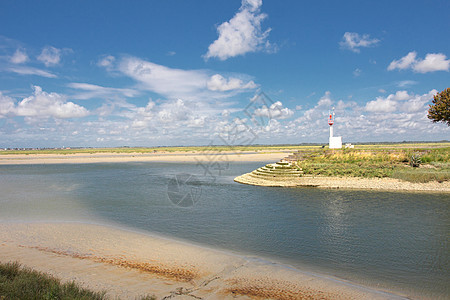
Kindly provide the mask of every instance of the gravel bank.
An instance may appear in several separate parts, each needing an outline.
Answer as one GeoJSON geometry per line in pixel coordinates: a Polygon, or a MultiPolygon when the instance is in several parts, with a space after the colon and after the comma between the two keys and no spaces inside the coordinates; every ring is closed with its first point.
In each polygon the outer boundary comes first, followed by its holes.
{"type": "Polygon", "coordinates": [[[340,188],[349,189],[380,190],[405,191],[424,192],[437,192],[450,193],[450,182],[446,181],[441,183],[435,181],[426,183],[413,183],[391,178],[367,178],[345,177],[319,177],[305,176],[289,179],[279,179],[275,178],[271,179],[260,178],[256,178],[249,173],[237,177],[233,180],[239,183],[262,186],[287,187],[307,187],[330,188],[336,189],[340,188]]]}

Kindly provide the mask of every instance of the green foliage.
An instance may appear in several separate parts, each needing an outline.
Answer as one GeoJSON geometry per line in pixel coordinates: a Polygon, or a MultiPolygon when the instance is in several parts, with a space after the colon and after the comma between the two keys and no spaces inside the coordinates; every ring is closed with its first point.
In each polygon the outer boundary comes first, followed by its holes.
{"type": "Polygon", "coordinates": [[[419,167],[421,163],[422,163],[420,154],[412,154],[409,161],[411,167],[419,167]]]}
{"type": "MultiPolygon", "coordinates": [[[[59,300],[70,300],[74,299],[81,300],[101,300],[106,299],[105,292],[95,292],[79,287],[75,282],[63,283],[57,279],[49,275],[26,268],[21,268],[20,263],[15,262],[11,263],[0,263],[0,299],[28,299],[59,300]]],[[[146,300],[155,299],[152,295],[141,298],[146,300]]]]}
{"type": "Polygon", "coordinates": [[[450,180],[450,168],[444,168],[437,170],[432,169],[412,168],[405,168],[401,169],[399,168],[393,172],[391,177],[394,178],[411,182],[423,183],[431,181],[436,181],[441,182],[450,180]]]}
{"type": "Polygon", "coordinates": [[[450,162],[450,147],[445,147],[443,148],[439,148],[428,151],[423,154],[421,158],[423,163],[442,162],[450,162]]]}
{"type": "Polygon", "coordinates": [[[0,264],[0,299],[44,299],[48,300],[55,299],[105,299],[105,293],[93,292],[79,287],[73,282],[63,284],[57,279],[51,276],[26,268],[21,268],[17,262],[12,263],[0,264]]]}
{"type": "Polygon", "coordinates": [[[429,105],[428,118],[432,120],[432,122],[440,122],[447,123],[448,126],[450,126],[450,88],[448,88],[443,91],[435,95],[431,105],[429,105]]]}

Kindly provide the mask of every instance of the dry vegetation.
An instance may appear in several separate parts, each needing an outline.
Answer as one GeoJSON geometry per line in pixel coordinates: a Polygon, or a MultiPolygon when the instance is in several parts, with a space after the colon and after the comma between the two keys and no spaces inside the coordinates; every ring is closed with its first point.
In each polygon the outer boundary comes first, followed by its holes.
{"type": "Polygon", "coordinates": [[[384,148],[378,147],[367,148],[360,147],[354,149],[330,150],[326,149],[301,153],[298,165],[302,168],[305,175],[339,176],[377,178],[389,177],[414,182],[423,182],[436,181],[440,182],[450,180],[450,147],[444,144],[443,147],[395,147],[384,148]],[[420,165],[417,167],[412,167],[413,163],[420,165]]]}

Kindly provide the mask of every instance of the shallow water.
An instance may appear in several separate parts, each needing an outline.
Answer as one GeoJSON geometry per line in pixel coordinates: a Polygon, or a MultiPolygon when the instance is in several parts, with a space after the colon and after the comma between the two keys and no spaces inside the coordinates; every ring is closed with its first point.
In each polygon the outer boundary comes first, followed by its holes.
{"type": "Polygon", "coordinates": [[[260,167],[265,163],[252,162],[227,165],[203,165],[176,163],[133,163],[0,166],[0,221],[76,221],[112,224],[184,239],[197,243],[246,255],[261,257],[318,273],[331,275],[380,289],[391,290],[416,297],[449,298],[450,264],[449,238],[450,234],[450,196],[443,194],[353,191],[345,190],[325,190],[310,188],[274,188],[243,185],[232,182],[234,177],[260,167]]]}

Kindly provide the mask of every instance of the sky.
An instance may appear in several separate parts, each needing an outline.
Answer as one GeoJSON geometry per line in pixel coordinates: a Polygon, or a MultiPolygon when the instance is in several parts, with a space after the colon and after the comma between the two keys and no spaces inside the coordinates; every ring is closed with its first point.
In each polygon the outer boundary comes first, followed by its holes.
{"type": "Polygon", "coordinates": [[[427,117],[427,109],[435,94],[450,87],[450,20],[448,16],[450,4],[447,0],[347,1],[248,0],[80,1],[40,1],[2,0],[0,4],[0,148],[27,147],[88,147],[275,144],[328,143],[329,131],[327,116],[334,108],[335,116],[334,134],[342,137],[344,143],[373,142],[430,141],[450,140],[450,127],[443,123],[432,123],[427,117]]]}

